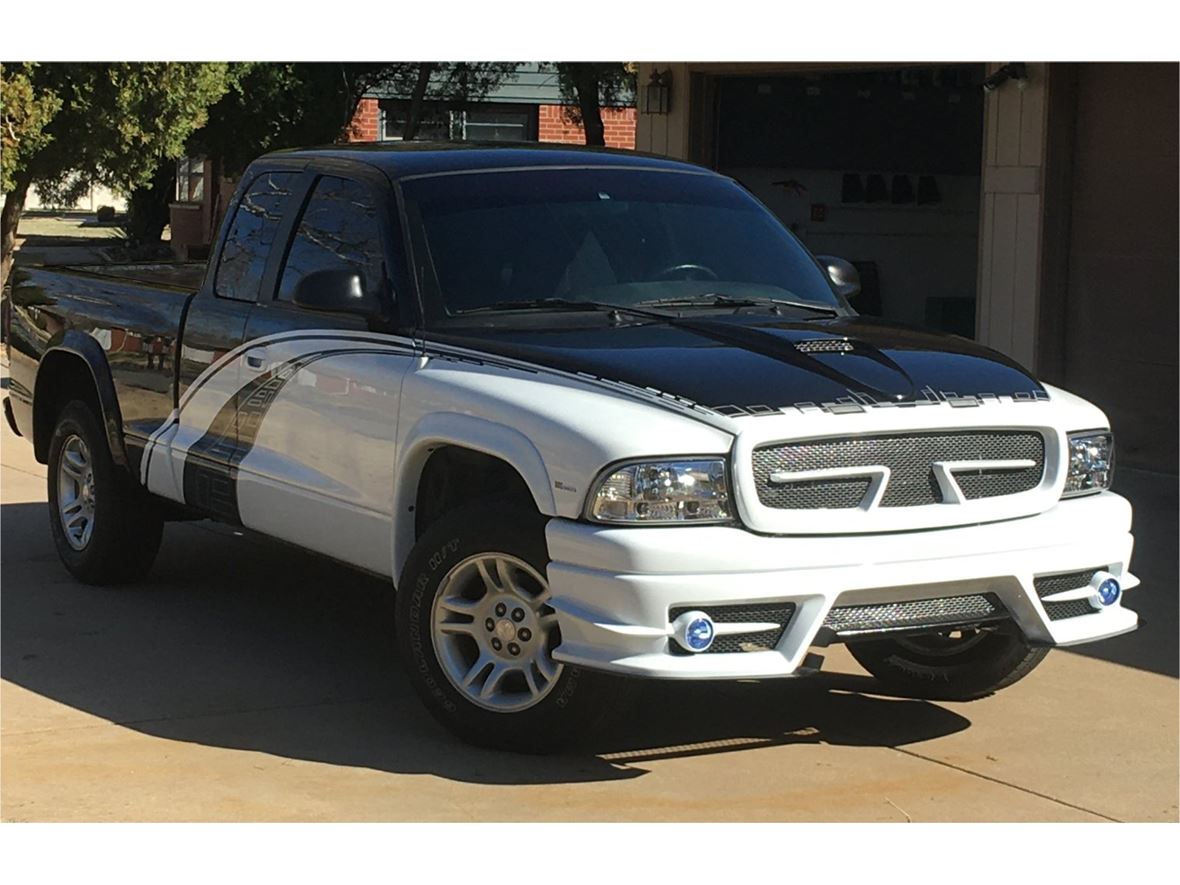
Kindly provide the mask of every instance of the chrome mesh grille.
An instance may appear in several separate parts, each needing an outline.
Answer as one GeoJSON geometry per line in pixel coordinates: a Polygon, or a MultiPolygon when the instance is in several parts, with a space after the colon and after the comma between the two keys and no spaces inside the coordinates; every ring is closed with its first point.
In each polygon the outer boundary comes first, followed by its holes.
{"type": "Polygon", "coordinates": [[[874,632],[882,632],[928,626],[965,626],[1006,617],[1006,611],[994,595],[975,594],[960,596],[863,605],[838,606],[830,609],[823,626],[840,635],[851,635],[874,632]]]}
{"type": "MultiPolygon", "coordinates": [[[[1096,567],[1085,570],[1038,577],[1034,579],[1034,586],[1040,598],[1069,590],[1078,589],[1088,586],[1096,573],[1104,569],[1096,567]]],[[[1042,603],[1049,618],[1053,621],[1099,613],[1087,599],[1042,603]]]]}
{"type": "MultiPolygon", "coordinates": [[[[772,630],[751,633],[733,634],[716,637],[706,653],[734,653],[771,650],[776,647],[792,617],[796,607],[794,603],[784,602],[739,604],[727,606],[682,606],[669,609],[669,622],[673,621],[682,614],[691,611],[703,611],[716,623],[752,623],[756,622],[775,623],[780,626],[772,630]]],[[[669,641],[669,650],[675,654],[690,654],[673,641],[669,641]]]]}
{"type": "Polygon", "coordinates": [[[871,484],[867,477],[777,484],[769,482],[771,474],[833,468],[886,466],[891,474],[879,507],[907,507],[941,503],[942,495],[931,465],[936,461],[1031,460],[1035,466],[1013,470],[987,471],[955,471],[954,477],[967,500],[1009,495],[1037,488],[1044,472],[1044,439],[1038,432],[990,430],[813,440],[763,446],[753,451],[752,462],[758,500],[765,506],[780,509],[848,509],[859,505],[871,484]]]}

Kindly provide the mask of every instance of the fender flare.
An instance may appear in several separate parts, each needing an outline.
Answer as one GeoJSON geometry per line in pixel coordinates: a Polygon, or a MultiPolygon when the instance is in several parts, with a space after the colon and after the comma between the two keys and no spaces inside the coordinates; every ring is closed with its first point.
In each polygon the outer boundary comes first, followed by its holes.
{"type": "Polygon", "coordinates": [[[91,336],[75,329],[69,329],[54,335],[39,361],[34,385],[32,409],[33,413],[33,431],[35,451],[39,460],[47,455],[50,434],[37,433],[42,424],[38,417],[38,401],[44,401],[41,397],[43,376],[42,371],[55,353],[63,353],[82,360],[90,371],[101,413],[99,417],[106,433],[110,453],[115,464],[124,469],[130,469],[122,431],[122,418],[110,366],[102,346],[91,336]]]}
{"type": "Polygon", "coordinates": [[[396,582],[415,542],[414,521],[408,517],[417,499],[419,479],[430,453],[443,446],[452,445],[480,452],[500,459],[516,470],[527,486],[539,511],[546,516],[556,516],[557,508],[549,474],[540,452],[526,436],[514,428],[471,415],[447,412],[430,414],[422,418],[409,432],[400,445],[395,486],[393,556],[393,575],[396,582]]]}

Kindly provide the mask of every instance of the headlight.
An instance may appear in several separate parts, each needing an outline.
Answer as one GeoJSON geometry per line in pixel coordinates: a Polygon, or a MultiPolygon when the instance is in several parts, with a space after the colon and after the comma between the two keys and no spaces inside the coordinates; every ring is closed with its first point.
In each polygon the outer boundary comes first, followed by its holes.
{"type": "Polygon", "coordinates": [[[1112,433],[1108,431],[1096,432],[1069,433],[1067,453],[1068,470],[1063,497],[1080,495],[1104,490],[1110,487],[1114,464],[1114,442],[1112,433]]]}
{"type": "Polygon", "coordinates": [[[611,523],[673,524],[690,523],[720,523],[732,521],[732,511],[724,459],[678,460],[636,463],[612,469],[593,487],[587,508],[587,516],[595,521],[611,523]]]}

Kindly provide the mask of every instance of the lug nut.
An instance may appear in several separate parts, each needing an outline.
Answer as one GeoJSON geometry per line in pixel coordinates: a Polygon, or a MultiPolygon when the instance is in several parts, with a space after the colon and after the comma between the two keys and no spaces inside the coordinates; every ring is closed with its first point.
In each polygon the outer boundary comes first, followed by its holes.
{"type": "Polygon", "coordinates": [[[495,627],[495,621],[491,618],[487,618],[485,621],[485,626],[486,630],[490,632],[494,631],[495,627]]]}
{"type": "Polygon", "coordinates": [[[521,641],[526,642],[531,639],[531,631],[527,628],[521,628],[518,632],[518,636],[521,641]]]}
{"type": "Polygon", "coordinates": [[[508,646],[508,650],[510,654],[514,655],[518,655],[520,652],[520,647],[515,643],[510,643],[508,646]]]}
{"type": "Polygon", "coordinates": [[[499,617],[503,617],[507,611],[505,603],[498,603],[495,608],[495,614],[499,617]]]}
{"type": "Polygon", "coordinates": [[[491,641],[491,644],[494,650],[500,651],[502,647],[501,641],[497,638],[493,638],[491,641]]]}
{"type": "Polygon", "coordinates": [[[518,622],[522,621],[525,617],[525,613],[523,609],[518,608],[513,611],[512,616],[512,620],[518,622]]]}

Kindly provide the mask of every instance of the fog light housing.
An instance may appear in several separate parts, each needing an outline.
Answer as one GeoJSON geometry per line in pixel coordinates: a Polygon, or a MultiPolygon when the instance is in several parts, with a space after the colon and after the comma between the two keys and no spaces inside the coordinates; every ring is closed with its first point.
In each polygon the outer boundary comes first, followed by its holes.
{"type": "Polygon", "coordinates": [[[673,637],[678,644],[687,651],[694,653],[700,653],[708,650],[715,637],[715,629],[713,621],[706,613],[694,610],[682,614],[672,623],[673,637]]]}
{"type": "Polygon", "coordinates": [[[1094,592],[1090,598],[1091,605],[1096,609],[1100,610],[1116,603],[1121,598],[1121,585],[1115,577],[1106,572],[1098,572],[1093,577],[1090,585],[1094,592]]]}

